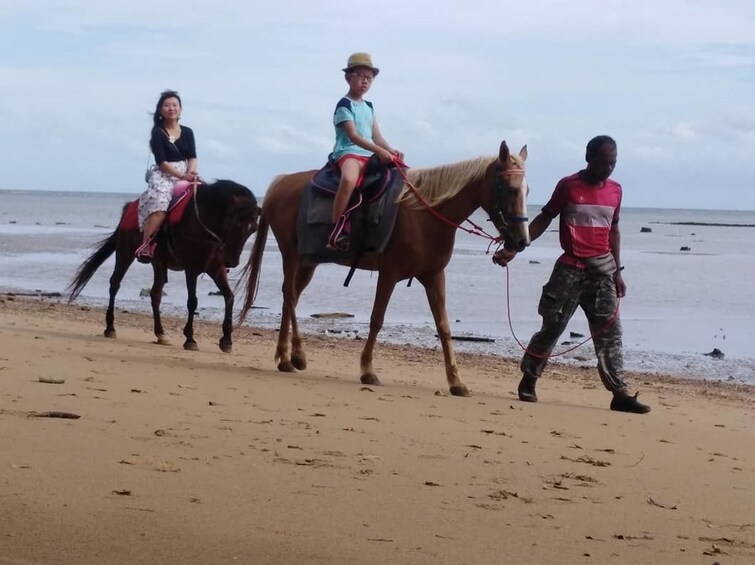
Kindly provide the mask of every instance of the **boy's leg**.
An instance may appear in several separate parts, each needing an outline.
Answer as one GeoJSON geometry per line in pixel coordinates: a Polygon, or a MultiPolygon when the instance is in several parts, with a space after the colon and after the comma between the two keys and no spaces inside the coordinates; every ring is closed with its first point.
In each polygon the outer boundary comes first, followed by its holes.
{"type": "Polygon", "coordinates": [[[340,183],[334,201],[332,215],[332,223],[336,224],[340,218],[345,212],[365,164],[361,160],[348,158],[339,162],[341,173],[340,183]]]}
{"type": "Polygon", "coordinates": [[[332,214],[332,220],[334,227],[328,239],[327,248],[331,250],[346,251],[350,245],[350,232],[346,214],[347,209],[352,195],[361,178],[366,163],[358,159],[345,158],[339,162],[341,177],[338,190],[334,199],[332,214]]]}

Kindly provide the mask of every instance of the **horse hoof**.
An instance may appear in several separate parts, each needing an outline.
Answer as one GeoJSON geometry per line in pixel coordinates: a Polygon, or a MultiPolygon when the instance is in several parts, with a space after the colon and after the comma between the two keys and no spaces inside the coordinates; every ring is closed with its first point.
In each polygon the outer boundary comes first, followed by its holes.
{"type": "Polygon", "coordinates": [[[104,332],[104,336],[107,338],[115,338],[117,337],[116,332],[114,329],[106,329],[104,332]]]}
{"type": "Polygon", "coordinates": [[[455,396],[467,397],[471,396],[469,390],[465,385],[461,384],[462,385],[454,385],[450,387],[450,393],[455,396]]]}
{"type": "Polygon", "coordinates": [[[232,351],[232,344],[223,343],[219,343],[219,347],[222,352],[227,353],[231,353],[232,351]]]}
{"type": "Polygon", "coordinates": [[[163,336],[157,336],[156,342],[155,343],[159,345],[167,345],[165,346],[171,345],[171,343],[169,339],[163,336]]]}
{"type": "Polygon", "coordinates": [[[292,373],[296,372],[296,369],[293,364],[289,361],[287,362],[280,362],[278,365],[278,370],[282,372],[287,372],[292,373]]]}
{"type": "Polygon", "coordinates": [[[306,359],[302,358],[293,357],[291,361],[292,364],[296,369],[301,370],[306,370],[307,366],[307,364],[306,359]]]}
{"type": "Polygon", "coordinates": [[[366,373],[361,376],[360,380],[362,384],[369,385],[378,386],[382,386],[382,384],[375,373],[369,372],[371,373],[366,373]]]}
{"type": "Polygon", "coordinates": [[[184,343],[183,348],[188,351],[197,351],[199,350],[198,346],[196,342],[188,342],[188,341],[184,343]]]}

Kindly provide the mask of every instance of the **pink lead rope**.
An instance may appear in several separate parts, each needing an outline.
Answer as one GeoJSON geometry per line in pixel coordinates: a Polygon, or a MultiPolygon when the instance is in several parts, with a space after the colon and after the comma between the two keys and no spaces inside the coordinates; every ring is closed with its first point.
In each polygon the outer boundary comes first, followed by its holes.
{"type": "MultiPolygon", "coordinates": [[[[472,230],[447,218],[435,210],[420,193],[416,187],[410,182],[404,171],[407,166],[404,162],[394,157],[393,161],[403,180],[413,194],[433,216],[446,224],[470,234],[490,240],[485,254],[489,254],[492,245],[498,244],[499,248],[502,243],[502,236],[492,236],[481,227],[467,218],[465,221],[472,225],[472,230]]],[[[532,352],[523,345],[515,333],[511,315],[510,292],[510,274],[508,265],[505,265],[506,273],[506,299],[508,323],[512,337],[524,352],[536,358],[543,359],[562,356],[582,346],[602,333],[613,323],[619,314],[620,298],[617,299],[617,306],[610,318],[602,328],[579,343],[561,352],[545,355],[532,352]]],[[[518,170],[510,172],[521,172],[518,170]]]]}

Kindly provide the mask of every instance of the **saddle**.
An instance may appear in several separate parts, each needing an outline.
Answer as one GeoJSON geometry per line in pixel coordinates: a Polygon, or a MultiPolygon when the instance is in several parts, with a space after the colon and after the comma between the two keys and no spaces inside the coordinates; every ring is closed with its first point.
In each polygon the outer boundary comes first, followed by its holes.
{"type": "MultiPolygon", "coordinates": [[[[180,222],[189,203],[191,201],[192,187],[191,183],[184,181],[179,181],[174,188],[172,198],[167,211],[167,215],[163,225],[174,225],[180,222]]],[[[139,200],[137,199],[128,204],[122,216],[118,229],[127,231],[134,230],[139,230],[138,221],[138,210],[139,200]]]]}
{"type": "Polygon", "coordinates": [[[326,249],[329,235],[333,228],[332,219],[333,202],[340,180],[340,169],[330,160],[323,168],[316,172],[303,192],[297,225],[298,231],[298,251],[302,259],[314,263],[323,263],[350,260],[356,262],[362,254],[370,252],[380,253],[384,250],[390,238],[394,226],[398,208],[396,202],[403,185],[401,176],[395,167],[386,167],[374,154],[367,162],[362,182],[355,190],[349,203],[351,244],[348,251],[337,251],[326,249]]]}

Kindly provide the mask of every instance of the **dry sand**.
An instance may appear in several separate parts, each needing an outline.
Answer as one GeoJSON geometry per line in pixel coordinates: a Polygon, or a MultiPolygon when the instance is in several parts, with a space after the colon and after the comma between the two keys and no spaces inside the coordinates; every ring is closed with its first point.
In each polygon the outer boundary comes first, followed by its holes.
{"type": "Polygon", "coordinates": [[[357,383],[360,342],[308,336],[309,370],[295,374],[278,373],[273,362],[274,333],[247,328],[236,331],[234,353],[222,354],[215,345],[220,332],[217,324],[199,324],[197,334],[201,352],[182,351],[181,320],[166,320],[174,346],[155,346],[147,315],[117,312],[118,339],[103,338],[103,311],[45,301],[0,297],[0,564],[284,563],[369,564],[618,563],[755,564],[755,395],[752,387],[633,375],[631,381],[654,411],[644,416],[613,413],[594,369],[554,367],[539,383],[540,403],[527,405],[514,397],[518,376],[515,361],[460,354],[461,375],[474,394],[466,400],[447,396],[440,352],[379,345],[375,365],[386,386],[366,388],[357,383]],[[49,410],[76,413],[80,419],[34,417],[49,410]],[[62,384],[41,383],[39,378],[65,380],[62,384]]]}

